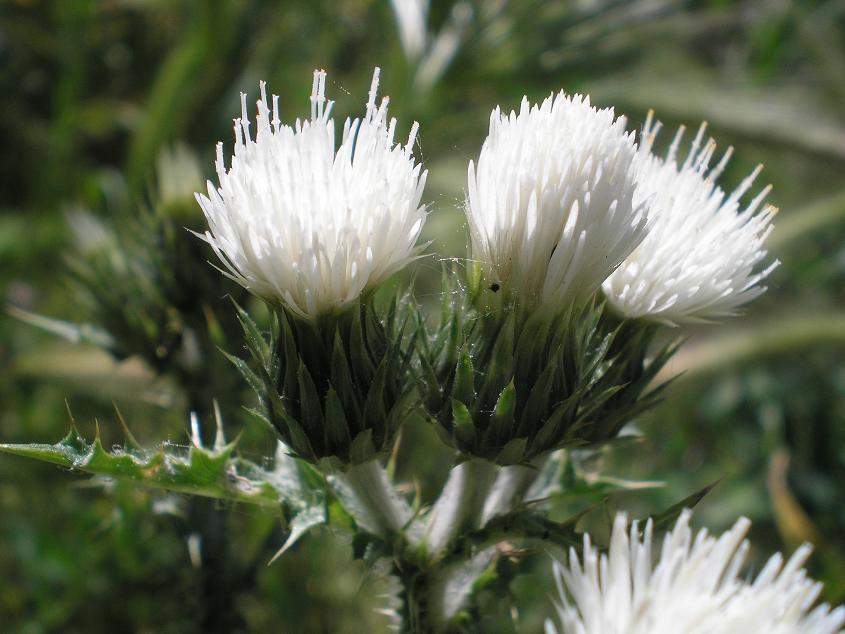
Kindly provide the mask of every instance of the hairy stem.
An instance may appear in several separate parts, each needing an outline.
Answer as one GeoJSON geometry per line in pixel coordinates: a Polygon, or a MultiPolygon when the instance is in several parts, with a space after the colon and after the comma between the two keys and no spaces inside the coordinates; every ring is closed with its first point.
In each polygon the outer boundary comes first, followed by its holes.
{"type": "Polygon", "coordinates": [[[494,465],[484,460],[470,459],[453,467],[446,484],[432,509],[429,523],[426,529],[424,538],[429,554],[435,557],[444,552],[464,529],[480,528],[485,501],[496,473],[494,465]]]}
{"type": "Polygon", "coordinates": [[[480,526],[482,527],[494,517],[512,511],[516,505],[523,501],[526,493],[537,477],[539,472],[537,468],[521,465],[514,465],[501,468],[493,484],[485,501],[480,526]]]}
{"type": "Polygon", "coordinates": [[[429,597],[429,574],[415,565],[400,561],[395,563],[394,573],[402,585],[401,631],[402,634],[434,634],[438,631],[430,618],[429,597]]]}
{"type": "Polygon", "coordinates": [[[386,471],[377,460],[354,465],[345,471],[333,474],[340,486],[339,494],[347,499],[346,507],[361,527],[376,535],[382,536],[401,531],[411,519],[413,514],[409,506],[394,489],[390,483],[386,471]]]}

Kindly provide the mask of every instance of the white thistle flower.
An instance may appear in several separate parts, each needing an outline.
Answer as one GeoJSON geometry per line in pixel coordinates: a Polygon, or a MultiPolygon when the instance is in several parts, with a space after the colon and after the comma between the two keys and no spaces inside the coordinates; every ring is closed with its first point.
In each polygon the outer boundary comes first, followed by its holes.
{"type": "MultiPolygon", "coordinates": [[[[585,534],[582,559],[571,549],[568,569],[555,562],[555,574],[561,598],[558,613],[563,634],[834,634],[840,632],[845,620],[845,606],[832,611],[825,603],[812,608],[821,591],[821,584],[810,579],[802,567],[812,551],[808,544],[800,547],[786,563],[780,554],[773,555],[753,581],[739,575],[750,545],[744,538],[751,523],[744,517],[718,538],[702,530],[694,536],[689,524],[691,512],[683,512],[673,530],[666,535],[656,565],[652,561],[652,521],[648,520],[642,538],[635,521],[626,532],[627,518],[623,512],[616,516],[609,553],[600,555],[585,534]]],[[[546,633],[553,634],[558,631],[551,621],[546,622],[546,633]]]]}
{"type": "Polygon", "coordinates": [[[482,147],[477,166],[469,164],[467,214],[471,233],[473,257],[481,266],[489,286],[536,301],[563,307],[591,294],[643,239],[646,231],[645,206],[634,202],[635,175],[632,166],[636,148],[632,134],[625,133],[625,118],[614,119],[613,110],[591,108],[588,97],[559,93],[532,107],[524,97],[519,113],[503,114],[498,107],[491,113],[489,134],[482,147]]]}
{"type": "Polygon", "coordinates": [[[706,125],[702,124],[683,163],[679,164],[677,154],[684,128],[679,129],[665,159],[655,156],[651,149],[661,124],[654,123],[650,112],[643,130],[641,151],[636,161],[639,180],[634,202],[648,204],[651,227],[647,238],[604,283],[603,289],[611,305],[622,315],[629,318],[646,318],[671,324],[690,323],[734,314],[738,307],[763,293],[766,288],[758,284],[778,265],[776,261],[761,270],[754,270],[767,254],[762,245],[772,229],[770,222],[777,209],[768,205],[757,211],[772,186],[765,187],[743,210],[738,201],[751,187],[762,166],[758,166],[729,196],[715,184],[732,154],[730,147],[715,167],[709,166],[716,147],[712,138],[702,145],[706,125]]]}
{"type": "Polygon", "coordinates": [[[298,313],[312,318],[351,303],[366,289],[373,288],[418,255],[415,246],[427,214],[420,202],[426,176],[411,154],[418,126],[413,124],[407,145],[394,144],[396,121],[387,117],[388,97],[375,105],[380,69],[375,69],[364,118],[345,122],[340,146],[336,149],[334,123],[330,115],[333,102],[325,100],[325,71],[314,72],[310,119],[283,126],[279,120],[278,97],[274,95],[271,113],[262,81],[255,140],[250,136],[245,97],[242,93],[242,117],[235,120],[235,146],[230,169],[225,168],[222,144],[218,144],[216,167],[220,188],[208,182],[208,196],[196,195],[210,226],[203,238],[210,244],[226,269],[226,274],[252,292],[271,301],[281,300],[298,313]]]}

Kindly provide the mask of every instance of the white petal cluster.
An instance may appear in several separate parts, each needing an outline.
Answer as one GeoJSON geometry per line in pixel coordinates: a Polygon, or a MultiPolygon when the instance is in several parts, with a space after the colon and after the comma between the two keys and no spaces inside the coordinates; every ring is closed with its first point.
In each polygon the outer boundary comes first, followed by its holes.
{"type": "Polygon", "coordinates": [[[771,187],[764,188],[744,209],[740,208],[740,199],[749,189],[760,170],[759,166],[729,196],[715,184],[732,153],[730,148],[715,167],[709,166],[716,147],[712,139],[702,144],[705,126],[701,126],[683,163],[679,164],[677,154],[683,131],[679,129],[665,159],[656,156],[651,148],[660,127],[649,115],[642,134],[642,146],[636,161],[638,182],[634,203],[649,205],[650,232],[645,240],[605,282],[603,288],[610,303],[619,313],[629,318],[646,318],[671,324],[695,322],[733,314],[739,306],[755,298],[766,289],[758,284],[773,270],[777,262],[761,269],[757,266],[767,254],[762,245],[772,229],[770,222],[776,210],[769,205],[757,211],[771,187]]]}
{"type": "Polygon", "coordinates": [[[646,227],[644,205],[634,201],[635,177],[632,164],[636,151],[633,135],[625,132],[625,118],[614,119],[613,110],[591,108],[588,96],[568,96],[562,92],[532,106],[525,97],[518,113],[503,114],[498,107],[491,115],[489,132],[476,165],[469,163],[467,214],[471,233],[473,258],[481,265],[488,286],[532,300],[564,307],[593,292],[644,238],[646,227]]]}
{"type": "Polygon", "coordinates": [[[208,196],[196,195],[210,226],[203,238],[210,244],[232,278],[252,292],[271,301],[283,300],[295,312],[312,318],[354,301],[364,290],[378,284],[417,255],[416,244],[427,213],[420,202],[426,176],[411,154],[418,126],[414,123],[406,146],[394,144],[395,119],[387,120],[388,98],[375,105],[379,74],[376,68],[364,117],[345,122],[341,143],[336,150],[334,122],[330,115],[333,102],[325,100],[325,72],[315,71],[311,102],[311,118],[291,126],[279,122],[278,97],[274,96],[271,111],[262,82],[255,138],[251,138],[244,94],[242,98],[242,117],[235,120],[235,147],[229,170],[225,167],[222,144],[218,145],[216,167],[220,187],[208,182],[208,196]]]}
{"type": "MultiPolygon", "coordinates": [[[[739,575],[750,545],[744,538],[751,523],[743,517],[734,527],[717,538],[702,530],[694,536],[689,524],[691,512],[685,510],[671,532],[666,535],[656,565],[652,559],[652,523],[649,519],[641,538],[635,522],[627,532],[627,518],[623,513],[616,516],[609,553],[600,555],[586,535],[581,561],[574,550],[570,552],[568,569],[556,563],[556,575],[561,595],[559,617],[562,634],[835,634],[841,632],[845,618],[845,606],[831,611],[825,603],[813,608],[822,586],[810,579],[802,567],[810,554],[810,546],[801,546],[787,562],[779,553],[770,559],[753,581],[739,575]]],[[[549,620],[546,625],[547,634],[559,632],[549,620]]]]}

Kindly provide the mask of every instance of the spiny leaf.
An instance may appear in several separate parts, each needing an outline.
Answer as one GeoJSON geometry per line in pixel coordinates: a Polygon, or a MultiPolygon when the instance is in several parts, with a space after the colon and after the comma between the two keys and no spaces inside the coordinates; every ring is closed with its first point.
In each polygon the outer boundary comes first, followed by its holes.
{"type": "Polygon", "coordinates": [[[283,552],[314,526],[326,522],[325,492],[321,478],[313,476],[311,467],[279,451],[277,455],[275,469],[268,470],[234,455],[236,442],[211,449],[202,446],[198,439],[189,448],[166,444],[155,450],[142,450],[133,445],[106,451],[98,436],[89,444],[72,428],[65,438],[55,444],[0,445],[0,452],[39,459],[94,475],[126,480],[147,487],[238,502],[246,502],[283,512],[291,520],[289,536],[279,554],[283,552]]]}
{"type": "Polygon", "coordinates": [[[331,387],[329,387],[326,394],[324,423],[325,431],[325,442],[327,450],[334,453],[339,452],[345,453],[345,448],[349,447],[351,442],[351,437],[343,405],[336,391],[331,387]]]}
{"type": "Polygon", "coordinates": [[[283,545],[270,561],[268,565],[272,564],[309,531],[318,526],[327,523],[327,513],[324,505],[314,506],[307,508],[296,515],[290,523],[290,530],[286,540],[283,545]]]}
{"type": "Polygon", "coordinates": [[[73,430],[57,444],[0,444],[0,452],[38,459],[92,474],[130,480],[144,486],[210,497],[277,507],[281,502],[272,486],[266,481],[250,479],[239,474],[232,460],[235,444],[230,444],[220,451],[191,446],[187,452],[178,447],[163,446],[157,450],[140,451],[122,448],[107,452],[98,438],[89,444],[73,430]]]}
{"type": "Polygon", "coordinates": [[[346,413],[347,420],[351,419],[351,428],[353,432],[360,431],[363,425],[361,408],[358,402],[359,398],[350,370],[339,331],[336,331],[333,344],[331,364],[331,383],[336,390],[346,413]]]}
{"type": "Polygon", "coordinates": [[[317,437],[324,424],[324,418],[319,394],[310,373],[303,362],[300,359],[297,375],[299,391],[300,405],[300,418],[311,438],[317,437]]]}
{"type": "Polygon", "coordinates": [[[271,350],[269,345],[255,323],[247,312],[233,299],[232,300],[236,310],[238,319],[243,329],[250,350],[258,362],[264,367],[268,367],[271,356],[271,350]]]}
{"type": "Polygon", "coordinates": [[[353,440],[349,451],[350,461],[354,464],[359,464],[372,460],[377,453],[372,441],[372,429],[366,429],[358,434],[353,440]]]}
{"type": "Polygon", "coordinates": [[[424,354],[418,357],[419,363],[419,372],[421,376],[421,391],[424,396],[426,406],[431,412],[436,414],[438,409],[442,404],[443,395],[440,383],[434,368],[424,354]]]}
{"type": "Polygon", "coordinates": [[[700,502],[719,482],[718,480],[710,484],[695,492],[668,508],[663,512],[652,517],[652,519],[655,530],[661,530],[670,528],[684,509],[692,508],[700,502]]]}
{"type": "Polygon", "coordinates": [[[512,540],[516,538],[533,539],[550,542],[566,549],[573,547],[579,550],[583,542],[581,536],[576,530],[577,523],[589,509],[572,516],[563,522],[556,522],[537,512],[523,509],[494,517],[480,530],[470,534],[466,537],[466,541],[478,549],[507,540],[512,540]]]}
{"type": "Polygon", "coordinates": [[[558,371],[557,363],[551,362],[544,370],[531,390],[525,404],[516,433],[521,436],[533,435],[535,429],[545,417],[548,410],[549,400],[555,375],[558,371]]]}
{"type": "Polygon", "coordinates": [[[249,386],[255,391],[257,395],[262,396],[266,391],[266,387],[264,383],[252,370],[246,362],[242,359],[221,349],[222,354],[233,364],[241,375],[246,381],[249,386]]]}
{"type": "Polygon", "coordinates": [[[375,442],[379,446],[385,439],[387,414],[384,402],[384,395],[387,379],[387,361],[385,358],[379,365],[374,377],[365,401],[363,415],[365,425],[373,429],[375,442]]]}
{"type": "Polygon", "coordinates": [[[485,323],[481,329],[481,334],[486,340],[485,350],[475,356],[475,365],[484,370],[484,380],[478,392],[478,400],[482,407],[490,407],[506,384],[514,378],[513,370],[514,366],[513,350],[515,331],[514,316],[511,312],[502,322],[499,315],[485,316],[485,320],[500,322],[493,324],[485,323]],[[485,333],[484,329],[489,329],[490,333],[485,333]]]}
{"type": "Polygon", "coordinates": [[[366,309],[362,306],[359,310],[354,310],[349,336],[349,353],[348,358],[352,366],[354,374],[359,382],[359,384],[369,384],[373,379],[376,369],[373,363],[364,332],[364,324],[362,324],[362,312],[366,309]]]}
{"type": "Polygon", "coordinates": [[[496,463],[504,466],[517,464],[523,461],[527,444],[527,438],[514,438],[508,442],[496,458],[496,463]]]}
{"type": "Polygon", "coordinates": [[[39,443],[23,444],[0,444],[0,451],[10,454],[37,459],[73,469],[78,468],[91,446],[80,436],[75,428],[71,428],[66,436],[56,444],[43,444],[39,443]]]}
{"type": "Polygon", "coordinates": [[[277,350],[281,347],[280,362],[280,367],[274,369],[283,375],[273,377],[277,383],[281,378],[281,394],[286,398],[295,398],[298,393],[298,383],[297,374],[299,357],[292,331],[292,325],[284,311],[277,311],[278,319],[277,323],[282,340],[281,345],[275,344],[277,350]]]}
{"type": "Polygon", "coordinates": [[[514,418],[517,402],[516,390],[512,380],[502,391],[497,399],[490,425],[485,435],[485,444],[489,446],[498,446],[503,445],[512,432],[514,425],[514,418]]]}
{"type": "Polygon", "coordinates": [[[462,449],[468,450],[475,447],[477,437],[471,414],[465,404],[452,398],[452,409],[454,429],[454,433],[459,446],[462,449]]]}
{"type": "Polygon", "coordinates": [[[468,350],[465,349],[461,353],[456,370],[455,382],[452,394],[453,398],[465,404],[468,408],[472,408],[475,400],[474,377],[474,371],[471,359],[468,350]]]}
{"type": "Polygon", "coordinates": [[[538,454],[553,447],[560,434],[561,427],[566,419],[570,416],[573,406],[577,406],[577,397],[574,404],[570,401],[574,400],[570,397],[567,401],[557,407],[534,436],[532,440],[531,447],[532,454],[538,454]]]}

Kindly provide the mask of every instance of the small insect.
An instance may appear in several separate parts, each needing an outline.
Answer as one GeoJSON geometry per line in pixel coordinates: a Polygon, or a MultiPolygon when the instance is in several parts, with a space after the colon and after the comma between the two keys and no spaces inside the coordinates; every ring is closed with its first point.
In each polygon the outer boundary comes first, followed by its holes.
{"type": "Polygon", "coordinates": [[[500,289],[500,285],[497,283],[492,283],[489,287],[490,290],[495,293],[496,291],[497,293],[500,289]]]}

